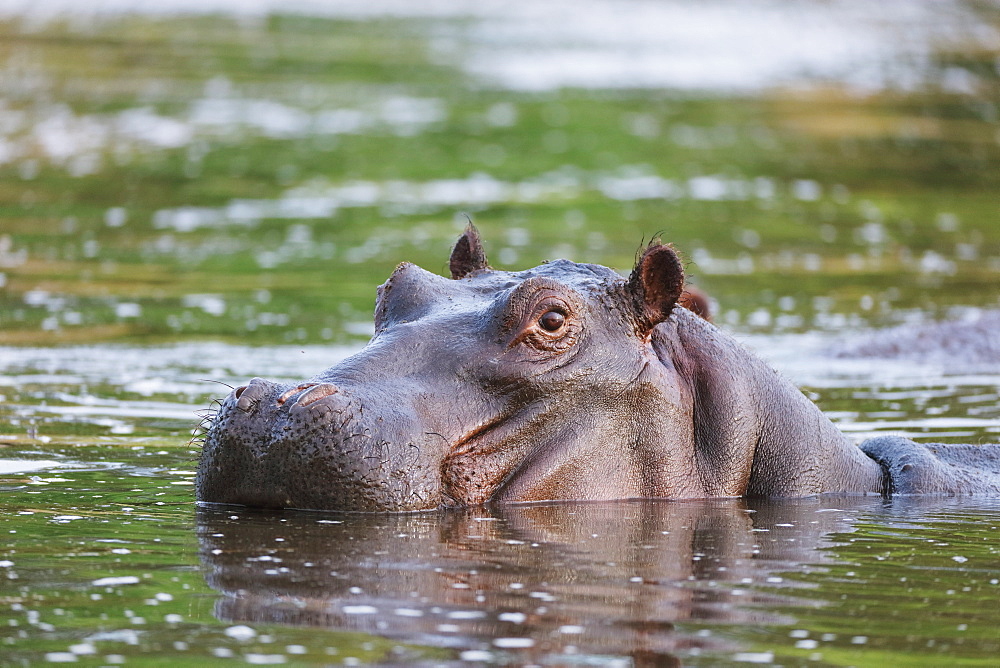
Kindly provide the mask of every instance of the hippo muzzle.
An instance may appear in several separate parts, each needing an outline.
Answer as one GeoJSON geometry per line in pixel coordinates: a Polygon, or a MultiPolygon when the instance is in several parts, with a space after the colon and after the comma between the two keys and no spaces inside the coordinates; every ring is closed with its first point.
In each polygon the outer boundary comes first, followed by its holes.
{"type": "Polygon", "coordinates": [[[399,433],[416,433],[416,429],[407,429],[407,416],[398,410],[381,410],[377,419],[365,421],[363,400],[328,382],[313,382],[292,386],[256,378],[235,390],[223,401],[207,434],[196,484],[199,500],[261,507],[354,510],[390,510],[417,509],[439,505],[437,496],[431,493],[434,477],[421,475],[420,444],[411,442],[392,448],[399,441],[388,433],[389,425],[399,433]]]}

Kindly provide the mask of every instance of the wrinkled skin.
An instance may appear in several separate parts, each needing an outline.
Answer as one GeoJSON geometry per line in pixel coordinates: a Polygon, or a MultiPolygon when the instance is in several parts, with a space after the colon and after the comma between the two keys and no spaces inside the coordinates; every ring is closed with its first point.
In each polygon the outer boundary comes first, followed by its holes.
{"type": "MultiPolygon", "coordinates": [[[[677,304],[685,285],[682,266],[672,247],[653,243],[646,249],[627,281],[609,268],[560,260],[515,273],[490,270],[476,230],[469,226],[452,252],[450,280],[404,262],[378,290],[374,337],[364,349],[301,385],[282,385],[256,378],[225,398],[206,435],[196,483],[198,500],[254,506],[369,511],[408,511],[499,502],[753,496],[792,497],[832,492],[889,493],[897,490],[892,462],[870,457],[844,437],[801,392],[729,336],[677,304]]],[[[933,492],[1000,493],[1000,476],[984,475],[950,489],[947,465],[930,453],[910,466],[938,465],[933,492]]],[[[895,462],[906,448],[926,455],[924,448],[906,440],[886,456],[895,462]]],[[[1000,464],[995,446],[980,460],[1000,464]]]]}

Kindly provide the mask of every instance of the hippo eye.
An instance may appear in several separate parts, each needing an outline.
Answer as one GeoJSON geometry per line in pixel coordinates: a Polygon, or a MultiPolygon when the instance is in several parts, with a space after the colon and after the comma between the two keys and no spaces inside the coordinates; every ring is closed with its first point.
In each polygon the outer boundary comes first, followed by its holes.
{"type": "Polygon", "coordinates": [[[539,318],[539,323],[543,329],[549,332],[555,332],[562,328],[565,324],[566,316],[558,311],[548,311],[539,318]]]}

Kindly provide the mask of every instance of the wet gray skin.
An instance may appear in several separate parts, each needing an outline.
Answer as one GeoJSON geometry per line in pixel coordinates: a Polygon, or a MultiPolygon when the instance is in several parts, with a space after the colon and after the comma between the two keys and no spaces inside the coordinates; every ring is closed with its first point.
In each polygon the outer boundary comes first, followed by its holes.
{"type": "Polygon", "coordinates": [[[410,511],[498,502],[752,496],[787,497],[833,492],[864,493],[921,492],[1000,493],[1000,447],[976,448],[973,469],[953,474],[955,464],[910,441],[876,442],[871,457],[850,442],[801,392],[728,335],[684,308],[674,308],[685,285],[681,263],[671,247],[654,242],[645,250],[628,280],[606,267],[559,260],[517,273],[489,269],[477,232],[470,225],[452,251],[450,280],[404,262],[378,290],[374,336],[365,348],[302,385],[281,385],[257,377],[225,398],[207,433],[196,482],[199,501],[255,506],[368,511],[410,511]]]}

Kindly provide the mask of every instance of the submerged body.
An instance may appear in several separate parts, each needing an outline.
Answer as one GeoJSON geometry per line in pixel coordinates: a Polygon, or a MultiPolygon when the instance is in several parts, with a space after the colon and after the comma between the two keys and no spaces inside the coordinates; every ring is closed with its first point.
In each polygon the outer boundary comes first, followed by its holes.
{"type": "Polygon", "coordinates": [[[893,480],[909,474],[892,466],[911,447],[910,469],[935,465],[933,492],[1000,493],[1000,446],[975,450],[983,474],[950,486],[948,464],[909,440],[882,447],[872,457],[851,443],[801,392],[727,334],[677,304],[685,286],[682,265],[669,245],[650,244],[627,281],[607,267],[558,260],[520,273],[490,270],[476,232],[470,225],[452,252],[450,280],[404,262],[378,291],[375,336],[363,350],[304,383],[291,387],[256,378],[227,396],[208,431],[197,477],[198,500],[266,507],[401,511],[498,502],[749,496],[801,496],[831,492],[868,493],[920,490],[893,480]]]}

